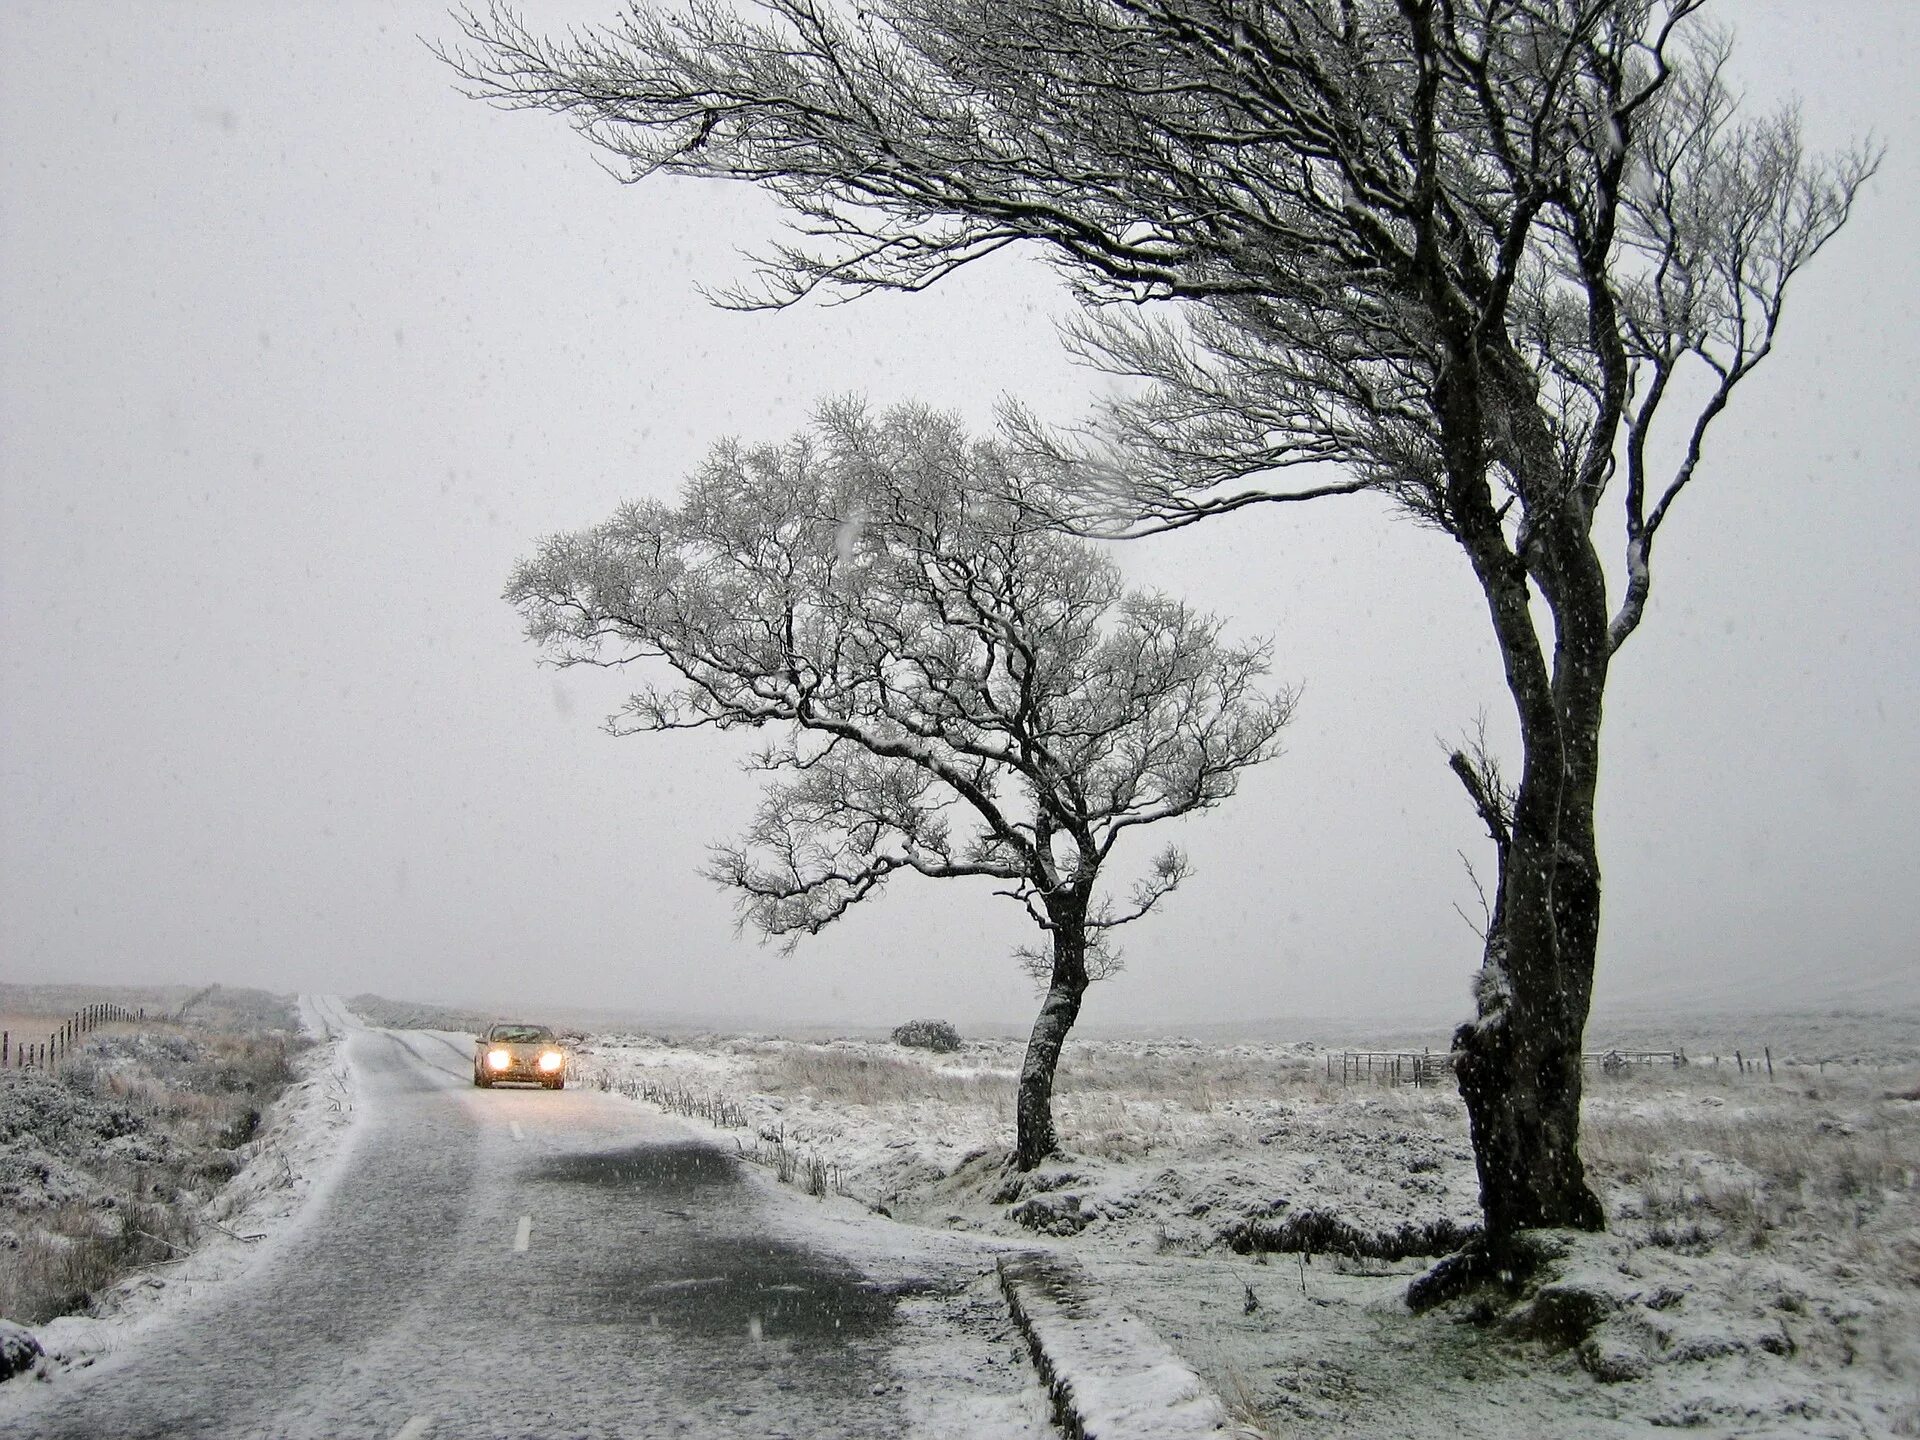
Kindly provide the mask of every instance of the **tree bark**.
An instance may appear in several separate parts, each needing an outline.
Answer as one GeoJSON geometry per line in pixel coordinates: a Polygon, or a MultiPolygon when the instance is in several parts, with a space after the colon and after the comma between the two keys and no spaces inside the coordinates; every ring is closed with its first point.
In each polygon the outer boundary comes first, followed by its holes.
{"type": "Polygon", "coordinates": [[[1513,685],[1522,738],[1523,762],[1510,839],[1501,857],[1499,899],[1476,988],[1477,1018],[1455,1032],[1456,1071],[1474,1142],[1487,1238],[1494,1249],[1519,1230],[1537,1226],[1603,1230],[1604,1210],[1585,1178],[1578,1147],[1582,1088],[1582,1050],[1597,956],[1601,882],[1594,827],[1599,735],[1608,658],[1604,585],[1596,557],[1583,535],[1564,534],[1546,562],[1543,585],[1554,619],[1556,639],[1550,691],[1513,685]]]}
{"type": "Polygon", "coordinates": [[[1449,514],[1484,590],[1519,725],[1523,761],[1499,874],[1499,898],[1476,986],[1476,1019],[1455,1032],[1456,1071],[1472,1131],[1488,1247],[1496,1258],[1514,1233],[1534,1226],[1603,1230],[1604,1210],[1586,1182],[1579,1147],[1583,1041],[1596,961],[1600,908],[1600,874],[1594,828],[1601,717],[1611,648],[1605,574],[1591,542],[1590,497],[1568,490],[1550,433],[1513,358],[1495,347],[1446,373],[1438,390],[1447,452],[1449,514]],[[1532,533],[1510,546],[1487,480],[1487,435],[1500,436],[1499,457],[1529,495],[1556,498],[1538,507],[1532,533]],[[1545,655],[1534,612],[1535,588],[1551,618],[1552,656],[1545,655]]]}
{"type": "MultiPolygon", "coordinates": [[[[1599,892],[1597,873],[1575,874],[1563,863],[1551,897],[1508,904],[1509,928],[1489,935],[1475,1021],[1459,1028],[1454,1038],[1457,1079],[1468,1110],[1488,1240],[1496,1245],[1525,1227],[1560,1227],[1596,1231],[1604,1228],[1604,1211],[1586,1181],[1578,1147],[1582,1086],[1582,1049],[1593,971],[1599,892]],[[1546,951],[1534,931],[1559,930],[1557,954],[1546,951]]],[[[1516,849],[1515,864],[1538,864],[1537,855],[1516,849]]]]}
{"type": "Polygon", "coordinates": [[[1086,963],[1085,901],[1069,898],[1048,907],[1053,924],[1053,965],[1049,985],[1026,1049],[1017,1089],[1015,1169],[1029,1172],[1058,1150],[1058,1140],[1051,1109],[1055,1074],[1065,1040],[1078,1015],[1089,980],[1086,963]]]}

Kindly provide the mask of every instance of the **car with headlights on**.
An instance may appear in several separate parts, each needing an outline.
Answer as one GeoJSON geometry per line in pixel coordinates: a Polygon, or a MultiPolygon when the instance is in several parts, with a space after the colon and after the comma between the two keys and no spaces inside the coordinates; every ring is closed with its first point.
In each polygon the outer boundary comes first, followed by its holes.
{"type": "Polygon", "coordinates": [[[564,1088],[569,1065],[569,1051],[550,1028],[538,1025],[506,1022],[495,1024],[476,1040],[473,1067],[473,1084],[484,1089],[501,1082],[536,1083],[555,1090],[564,1088]]]}

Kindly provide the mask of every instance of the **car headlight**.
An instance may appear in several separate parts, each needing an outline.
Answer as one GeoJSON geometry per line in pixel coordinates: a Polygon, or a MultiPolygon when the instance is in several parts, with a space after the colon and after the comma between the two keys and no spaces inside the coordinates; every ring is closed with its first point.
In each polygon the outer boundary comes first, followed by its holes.
{"type": "Polygon", "coordinates": [[[487,1063],[490,1069],[503,1070],[510,1067],[512,1060],[511,1052],[503,1049],[496,1049],[489,1052],[487,1056],[487,1063]]]}
{"type": "Polygon", "coordinates": [[[552,1073],[558,1071],[564,1063],[564,1056],[558,1051],[547,1051],[541,1054],[538,1064],[540,1070],[547,1073],[552,1073]]]}

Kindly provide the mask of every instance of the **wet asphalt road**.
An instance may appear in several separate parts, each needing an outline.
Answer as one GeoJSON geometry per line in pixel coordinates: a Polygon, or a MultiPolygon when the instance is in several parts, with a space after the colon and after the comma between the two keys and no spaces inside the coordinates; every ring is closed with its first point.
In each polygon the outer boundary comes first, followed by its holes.
{"type": "Polygon", "coordinates": [[[735,1159],[629,1102],[589,1091],[471,1087],[469,1056],[438,1036],[352,1028],[346,1043],[361,1112],[336,1182],[311,1202],[309,1213],[252,1268],[92,1370],[62,1376],[17,1424],[47,1440],[153,1437],[611,1437],[615,1436],[894,1437],[907,1429],[883,1378],[899,1283],[876,1287],[842,1258],[772,1238],[762,1207],[779,1201],[746,1184],[735,1159]]]}

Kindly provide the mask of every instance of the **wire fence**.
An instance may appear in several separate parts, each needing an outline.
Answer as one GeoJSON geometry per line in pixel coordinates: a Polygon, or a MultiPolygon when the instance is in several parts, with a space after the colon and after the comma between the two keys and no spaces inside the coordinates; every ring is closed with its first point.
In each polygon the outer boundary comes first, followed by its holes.
{"type": "Polygon", "coordinates": [[[1453,1068],[1453,1055],[1445,1052],[1436,1055],[1429,1050],[1417,1051],[1363,1051],[1329,1052],[1326,1058],[1327,1077],[1330,1081],[1337,1077],[1342,1084],[1369,1083],[1388,1085],[1409,1084],[1419,1089],[1439,1085],[1453,1068]]]}
{"type": "Polygon", "coordinates": [[[50,1032],[44,1041],[15,1040],[10,1031],[0,1029],[0,1069],[55,1069],[69,1057],[85,1035],[104,1025],[120,1023],[143,1023],[146,1018],[145,1007],[136,1009],[112,1003],[100,1003],[81,1007],[67,1020],[50,1032]]]}
{"type": "MultiPolygon", "coordinates": [[[[1417,1089],[1440,1085],[1451,1076],[1456,1061],[1453,1053],[1424,1050],[1328,1052],[1325,1058],[1326,1080],[1349,1084],[1411,1085],[1417,1089]]],[[[1765,1073],[1770,1081],[1776,1075],[1770,1045],[1763,1045],[1754,1055],[1735,1049],[1730,1057],[1718,1055],[1690,1059],[1685,1049],[1658,1051],[1616,1048],[1584,1052],[1582,1059],[1584,1067],[1608,1075],[1621,1075],[1637,1070],[1664,1066],[1678,1068],[1699,1064],[1717,1067],[1727,1063],[1742,1075],[1765,1073]]]]}

